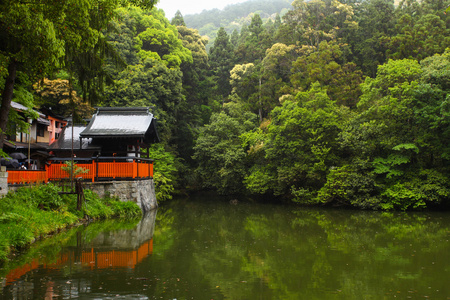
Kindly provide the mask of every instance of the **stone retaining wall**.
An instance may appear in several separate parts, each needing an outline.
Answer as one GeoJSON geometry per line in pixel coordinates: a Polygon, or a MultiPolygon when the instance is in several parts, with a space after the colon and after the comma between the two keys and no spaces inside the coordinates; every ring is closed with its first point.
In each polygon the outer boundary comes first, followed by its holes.
{"type": "MultiPolygon", "coordinates": [[[[107,193],[111,196],[116,196],[122,201],[132,201],[139,205],[144,213],[157,208],[157,201],[155,191],[154,183],[153,179],[140,179],[142,180],[119,181],[95,182],[83,182],[84,189],[89,189],[96,193],[101,197],[104,197],[107,193]]],[[[0,195],[7,193],[8,189],[15,190],[20,186],[18,185],[8,187],[7,180],[7,171],[4,180],[5,187],[3,187],[2,174],[0,170],[0,195]]]]}
{"type": "Polygon", "coordinates": [[[153,179],[142,179],[144,180],[122,181],[94,182],[83,183],[84,189],[89,189],[96,193],[101,197],[104,197],[109,192],[109,195],[118,197],[122,201],[132,201],[139,205],[144,213],[156,208],[157,208],[157,203],[153,179]]]}
{"type": "Polygon", "coordinates": [[[7,183],[8,178],[8,174],[5,166],[1,166],[0,171],[0,198],[8,193],[8,181],[7,183]]]}

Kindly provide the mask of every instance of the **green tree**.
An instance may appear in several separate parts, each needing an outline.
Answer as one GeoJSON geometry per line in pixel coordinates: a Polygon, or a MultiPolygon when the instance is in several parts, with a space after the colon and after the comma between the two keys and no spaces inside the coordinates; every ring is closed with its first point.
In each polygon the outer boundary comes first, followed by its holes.
{"type": "Polygon", "coordinates": [[[2,93],[2,101],[0,111],[0,149],[2,149],[4,140],[10,107],[14,92],[14,86],[16,81],[18,68],[25,71],[31,80],[52,72],[60,63],[64,55],[64,42],[58,35],[58,26],[54,24],[57,18],[57,12],[66,10],[63,4],[53,6],[48,4],[44,1],[39,1],[33,4],[20,1],[2,1],[0,4],[0,34],[2,42],[0,48],[1,66],[0,73],[3,83],[1,87],[2,93]]]}
{"type": "Polygon", "coordinates": [[[359,87],[362,80],[362,72],[358,70],[354,63],[349,63],[339,64],[343,59],[343,52],[345,49],[345,45],[323,41],[317,48],[313,47],[303,47],[303,55],[300,56],[293,65],[291,81],[295,88],[306,90],[316,81],[322,85],[327,87],[327,91],[331,99],[335,101],[340,105],[355,106],[361,93],[359,87]]]}
{"type": "Polygon", "coordinates": [[[306,92],[299,92],[294,99],[284,101],[281,107],[275,108],[272,112],[271,122],[267,129],[267,135],[263,140],[265,145],[258,151],[264,151],[265,163],[252,166],[250,173],[245,179],[245,183],[250,192],[261,193],[272,193],[276,195],[281,195],[302,203],[309,203],[313,201],[313,196],[326,181],[326,177],[330,167],[337,163],[337,158],[338,145],[336,139],[340,131],[343,113],[327,95],[326,90],[316,83],[306,92]]]}
{"type": "Polygon", "coordinates": [[[175,26],[186,26],[185,22],[184,21],[183,17],[180,11],[178,9],[174,17],[171,21],[171,24],[175,26]]]}
{"type": "MultiPolygon", "coordinates": [[[[0,149],[2,146],[11,102],[18,70],[23,70],[31,81],[44,77],[65,64],[71,70],[82,71],[82,69],[73,68],[70,62],[86,53],[98,53],[98,47],[103,43],[102,31],[114,15],[112,11],[120,5],[137,4],[150,9],[156,1],[152,0],[118,0],[106,2],[98,0],[72,1],[13,1],[7,0],[0,3],[0,35],[3,42],[0,47],[1,64],[0,75],[2,83],[2,105],[0,109],[0,149]]],[[[81,73],[77,73],[80,78],[84,78],[81,73]]]]}
{"type": "Polygon", "coordinates": [[[227,97],[230,93],[231,89],[229,81],[230,72],[234,65],[233,45],[231,43],[228,35],[223,27],[221,27],[218,32],[217,37],[214,42],[214,44],[211,48],[209,54],[210,71],[216,82],[217,90],[217,94],[223,98],[227,97]]]}
{"type": "Polygon", "coordinates": [[[176,118],[178,123],[175,129],[176,130],[174,142],[177,146],[177,151],[180,157],[188,163],[192,163],[193,147],[200,127],[208,122],[212,105],[210,97],[213,87],[210,83],[207,76],[208,66],[208,56],[205,48],[207,41],[205,38],[200,36],[197,30],[188,28],[184,26],[178,26],[177,29],[184,46],[191,51],[193,58],[193,63],[183,63],[181,66],[183,91],[186,101],[182,102],[178,109],[176,118]]]}
{"type": "Polygon", "coordinates": [[[450,158],[450,147],[446,141],[450,139],[450,98],[449,94],[450,90],[450,49],[447,49],[443,55],[436,54],[421,61],[422,73],[419,86],[415,89],[414,94],[413,106],[420,144],[419,145],[427,149],[421,152],[425,159],[424,164],[426,167],[444,169],[448,165],[450,158]]]}
{"type": "Polygon", "coordinates": [[[125,106],[148,106],[153,107],[153,112],[158,121],[158,129],[161,139],[166,143],[170,142],[174,137],[174,133],[177,121],[176,118],[178,109],[180,104],[185,101],[182,91],[182,74],[180,70],[168,68],[165,64],[156,60],[148,59],[141,64],[129,66],[118,74],[115,80],[115,84],[105,90],[106,99],[103,103],[104,106],[114,106],[118,107],[125,106]]]}
{"type": "Polygon", "coordinates": [[[152,144],[149,150],[149,156],[155,160],[154,165],[154,179],[155,183],[156,197],[159,203],[163,201],[172,199],[172,196],[174,192],[176,184],[176,175],[177,171],[176,166],[176,158],[174,154],[165,150],[163,145],[160,143],[156,144],[152,144]]]}
{"type": "Polygon", "coordinates": [[[135,46],[141,60],[152,59],[163,62],[165,64],[170,68],[177,68],[184,62],[192,62],[192,56],[191,51],[184,47],[182,42],[179,38],[176,26],[170,24],[168,20],[164,17],[163,12],[153,9],[150,14],[143,13],[138,25],[144,30],[138,30],[137,35],[135,38],[135,46]]]}
{"type": "Polygon", "coordinates": [[[395,9],[393,0],[370,0],[361,3],[355,7],[356,20],[358,21],[358,27],[354,35],[347,38],[351,46],[355,56],[353,60],[360,66],[364,73],[372,77],[376,77],[377,66],[386,63],[386,52],[389,48],[389,41],[395,30],[395,9]]]}
{"type": "Polygon", "coordinates": [[[434,14],[429,14],[421,16],[417,21],[411,16],[405,13],[398,21],[396,27],[399,33],[391,39],[390,46],[389,57],[394,59],[411,58],[422,59],[437,53],[443,53],[445,49],[450,43],[450,33],[444,21],[434,14]]]}
{"type": "Polygon", "coordinates": [[[325,40],[334,40],[340,37],[343,31],[352,31],[357,28],[357,23],[352,20],[354,12],[352,6],[336,1],[330,1],[314,0],[306,2],[303,0],[296,0],[292,3],[293,9],[287,12],[283,18],[285,22],[281,29],[280,35],[282,43],[293,44],[297,43],[312,46],[318,47],[321,42],[325,40]]]}
{"type": "Polygon", "coordinates": [[[389,60],[386,64],[379,66],[377,76],[373,78],[368,77],[361,86],[362,94],[358,105],[359,113],[350,119],[340,137],[340,144],[349,157],[357,157],[364,161],[371,161],[378,156],[386,158],[393,153],[392,149],[397,145],[414,143],[413,134],[415,130],[413,122],[413,111],[411,105],[413,98],[414,90],[417,86],[422,71],[417,61],[409,60],[389,60]]]}
{"type": "Polygon", "coordinates": [[[246,154],[241,144],[240,136],[244,133],[253,129],[256,127],[256,115],[246,111],[238,104],[232,102],[225,104],[224,109],[221,113],[214,113],[211,117],[210,123],[203,128],[196,142],[194,158],[198,163],[196,171],[199,180],[204,188],[215,188],[219,193],[226,194],[241,193],[244,188],[242,182],[247,170],[246,161],[246,154]]]}

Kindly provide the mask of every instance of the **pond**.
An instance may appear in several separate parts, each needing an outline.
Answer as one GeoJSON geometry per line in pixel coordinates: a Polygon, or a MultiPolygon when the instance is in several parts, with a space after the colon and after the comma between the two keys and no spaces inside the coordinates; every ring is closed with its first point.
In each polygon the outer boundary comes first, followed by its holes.
{"type": "Polygon", "coordinates": [[[298,207],[276,204],[265,204],[210,197],[202,198],[179,199],[165,203],[140,221],[120,221],[98,222],[73,229],[35,244],[26,252],[0,269],[0,299],[402,299],[450,299],[450,212],[380,212],[298,207]]]}

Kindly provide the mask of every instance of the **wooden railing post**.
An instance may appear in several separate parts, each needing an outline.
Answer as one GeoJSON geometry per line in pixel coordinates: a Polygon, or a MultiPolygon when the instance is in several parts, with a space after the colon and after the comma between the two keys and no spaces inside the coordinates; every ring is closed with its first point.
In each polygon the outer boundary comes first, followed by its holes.
{"type": "Polygon", "coordinates": [[[96,168],[95,162],[93,159],[91,164],[92,166],[92,170],[91,168],[92,172],[92,182],[96,181],[95,180],[96,168]]]}
{"type": "Polygon", "coordinates": [[[139,166],[141,162],[141,161],[138,162],[136,158],[136,168],[137,168],[136,172],[136,176],[137,178],[141,178],[140,174],[139,173],[139,166]]]}

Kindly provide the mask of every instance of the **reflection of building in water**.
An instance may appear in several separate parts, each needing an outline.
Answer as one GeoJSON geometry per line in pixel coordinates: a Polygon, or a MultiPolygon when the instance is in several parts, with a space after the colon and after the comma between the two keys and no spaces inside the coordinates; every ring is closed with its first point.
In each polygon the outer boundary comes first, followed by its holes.
{"type": "Polygon", "coordinates": [[[83,249],[80,257],[78,259],[77,256],[76,249],[71,249],[67,252],[62,254],[60,258],[54,263],[49,264],[41,263],[39,259],[36,259],[31,262],[13,270],[7,274],[5,285],[10,284],[29,272],[38,268],[49,269],[56,269],[71,264],[80,264],[86,267],[102,269],[103,268],[133,268],[145,258],[153,253],[153,238],[142,244],[137,250],[115,250],[105,251],[94,248],[89,249],[83,249]]]}
{"type": "Polygon", "coordinates": [[[42,259],[38,258],[29,263],[10,271],[2,283],[3,287],[9,286],[14,282],[14,293],[35,288],[27,286],[26,281],[17,281],[33,270],[44,270],[61,269],[68,266],[77,266],[70,269],[76,272],[80,266],[82,270],[91,269],[122,268],[128,268],[133,269],[147,257],[153,253],[153,234],[156,215],[156,210],[153,210],[143,218],[137,226],[133,229],[109,231],[101,233],[92,240],[86,243],[81,238],[81,231],[77,239],[77,246],[64,247],[57,260],[51,263],[45,263],[42,259]]]}

